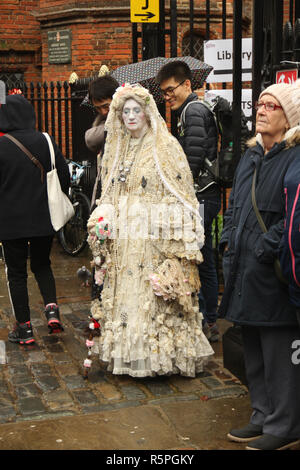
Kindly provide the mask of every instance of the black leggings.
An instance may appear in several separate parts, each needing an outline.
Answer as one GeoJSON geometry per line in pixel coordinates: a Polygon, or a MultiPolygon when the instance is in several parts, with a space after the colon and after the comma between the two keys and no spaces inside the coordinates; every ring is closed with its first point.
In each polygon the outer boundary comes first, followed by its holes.
{"type": "Polygon", "coordinates": [[[30,313],[27,283],[27,267],[28,249],[29,247],[30,265],[31,270],[35,277],[45,305],[52,303],[57,303],[55,282],[51,267],[50,254],[53,240],[53,236],[46,236],[44,237],[36,237],[2,241],[3,251],[7,272],[8,288],[12,305],[16,319],[21,323],[25,322],[30,320],[30,313]]]}

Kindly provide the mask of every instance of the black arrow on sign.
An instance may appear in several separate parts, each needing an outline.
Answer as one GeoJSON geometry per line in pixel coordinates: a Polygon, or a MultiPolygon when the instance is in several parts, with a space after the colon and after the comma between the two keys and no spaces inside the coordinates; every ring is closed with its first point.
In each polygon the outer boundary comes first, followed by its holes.
{"type": "Polygon", "coordinates": [[[143,20],[146,21],[154,17],[156,15],[150,12],[146,12],[148,13],[140,14],[136,14],[133,16],[140,16],[147,17],[143,20]]]}

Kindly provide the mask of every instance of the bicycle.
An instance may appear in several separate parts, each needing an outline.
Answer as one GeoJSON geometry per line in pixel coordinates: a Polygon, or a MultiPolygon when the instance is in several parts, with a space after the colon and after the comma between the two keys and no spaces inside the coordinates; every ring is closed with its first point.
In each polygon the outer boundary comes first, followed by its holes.
{"type": "Polygon", "coordinates": [[[90,200],[83,192],[80,181],[86,170],[90,166],[89,162],[82,162],[82,164],[71,160],[67,160],[71,179],[71,184],[69,190],[69,197],[73,205],[75,212],[74,216],[58,231],[58,238],[61,245],[65,252],[74,257],[84,250],[87,244],[87,224],[90,214],[90,200]]]}

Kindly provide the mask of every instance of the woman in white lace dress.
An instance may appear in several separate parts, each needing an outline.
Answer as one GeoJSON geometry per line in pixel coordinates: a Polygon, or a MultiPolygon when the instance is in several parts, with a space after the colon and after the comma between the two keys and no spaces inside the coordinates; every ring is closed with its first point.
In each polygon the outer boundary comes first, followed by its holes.
{"type": "Polygon", "coordinates": [[[126,85],[119,88],[114,96],[106,123],[107,137],[101,172],[102,186],[102,195],[88,223],[90,245],[96,269],[95,279],[98,284],[104,282],[101,300],[94,300],[91,309],[92,316],[101,323],[101,336],[97,338],[93,350],[114,374],[128,374],[135,377],[141,377],[175,373],[193,377],[203,370],[204,362],[214,353],[202,330],[202,315],[199,311],[197,294],[200,286],[196,264],[202,261],[200,249],[204,240],[203,229],[197,200],[194,194],[192,176],[185,156],[176,139],[169,133],[152,97],[145,88],[126,85]]]}

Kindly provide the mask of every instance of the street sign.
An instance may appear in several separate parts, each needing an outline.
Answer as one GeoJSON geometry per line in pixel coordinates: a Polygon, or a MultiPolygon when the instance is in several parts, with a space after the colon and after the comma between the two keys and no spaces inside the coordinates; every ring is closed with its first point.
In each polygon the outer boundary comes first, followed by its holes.
{"type": "MultiPolygon", "coordinates": [[[[214,68],[207,78],[207,83],[229,82],[233,81],[233,39],[222,39],[220,40],[210,40],[204,42],[204,62],[210,65],[214,68]]],[[[252,81],[252,38],[242,38],[242,81],[252,81]]]]}
{"type": "Polygon", "coordinates": [[[130,4],[131,20],[132,23],[159,23],[159,0],[130,0],[130,4]]]}
{"type": "Polygon", "coordinates": [[[278,71],[276,73],[276,81],[277,85],[279,83],[293,84],[297,80],[298,76],[298,70],[296,69],[292,69],[288,70],[284,70],[278,71]]]}

